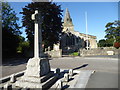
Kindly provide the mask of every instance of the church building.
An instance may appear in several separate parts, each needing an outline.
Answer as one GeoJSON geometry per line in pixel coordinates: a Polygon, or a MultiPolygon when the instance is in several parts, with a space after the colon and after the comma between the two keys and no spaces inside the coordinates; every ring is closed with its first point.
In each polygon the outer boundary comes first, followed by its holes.
{"type": "Polygon", "coordinates": [[[72,20],[71,16],[70,18],[70,14],[67,8],[66,10],[64,20],[62,33],[63,33],[61,37],[61,41],[60,44],[61,48],[63,51],[66,50],[70,50],[74,52],[74,51],[78,51],[80,49],[85,49],[83,48],[88,49],[97,48],[97,42],[96,38],[98,37],[92,35],[88,35],[87,33],[87,35],[74,30],[74,26],[72,20]]]}

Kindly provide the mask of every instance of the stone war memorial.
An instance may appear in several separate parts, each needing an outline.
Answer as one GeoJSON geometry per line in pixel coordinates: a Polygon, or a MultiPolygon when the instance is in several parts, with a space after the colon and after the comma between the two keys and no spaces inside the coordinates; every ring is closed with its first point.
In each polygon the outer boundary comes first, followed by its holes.
{"type": "Polygon", "coordinates": [[[40,83],[42,82],[41,79],[42,81],[41,77],[45,75],[50,73],[50,66],[48,60],[45,58],[41,58],[43,54],[42,52],[41,45],[41,41],[42,43],[41,39],[39,44],[39,40],[39,36],[41,36],[40,38],[42,38],[42,36],[41,29],[37,28],[40,26],[38,26],[38,22],[42,22],[40,17],[41,17],[39,12],[38,11],[37,9],[35,12],[36,13],[32,15],[32,20],[36,21],[35,22],[35,29],[34,42],[35,40],[34,45],[34,57],[30,59],[29,60],[27,64],[27,68],[24,75],[20,80],[15,83],[16,86],[31,88],[42,88],[42,85],[40,83]],[[39,53],[39,46],[40,44],[40,56],[39,53]]]}
{"type": "MultiPolygon", "coordinates": [[[[25,71],[13,74],[11,76],[1,79],[2,89],[20,89],[31,89],[33,90],[37,88],[42,89],[51,89],[49,88],[58,89],[75,88],[85,88],[85,87],[87,83],[89,78],[93,72],[93,70],[89,70],[79,71],[71,69],[61,69],[56,67],[56,69],[52,69],[50,68],[49,59],[45,57],[44,58],[44,53],[42,51],[42,40],[41,23],[42,21],[41,16],[41,12],[39,10],[35,10],[35,13],[31,15],[32,20],[34,20],[35,27],[34,42],[34,57],[29,59],[26,66],[26,70],[25,71]]],[[[59,49],[59,43],[58,45],[54,45],[54,51],[58,51],[59,49]]]]}

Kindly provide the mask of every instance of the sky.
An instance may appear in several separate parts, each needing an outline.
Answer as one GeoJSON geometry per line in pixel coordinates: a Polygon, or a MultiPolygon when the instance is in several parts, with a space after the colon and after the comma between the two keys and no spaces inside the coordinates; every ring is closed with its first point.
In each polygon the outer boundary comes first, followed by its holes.
{"type": "MultiPolygon", "coordinates": [[[[101,39],[104,39],[105,33],[105,28],[106,30],[105,26],[108,22],[112,22],[116,20],[118,20],[118,2],[55,2],[59,5],[61,5],[61,9],[65,11],[62,12],[63,16],[62,18],[64,18],[66,8],[68,8],[71,17],[73,22],[75,31],[79,31],[81,33],[86,33],[86,28],[85,24],[86,26],[85,17],[85,12],[87,12],[87,22],[88,30],[88,34],[92,35],[97,36],[97,41],[101,39]]],[[[13,9],[17,14],[17,17],[19,17],[19,24],[22,25],[21,18],[22,20],[22,14],[19,14],[19,12],[22,12],[22,8],[29,3],[31,2],[10,2],[10,4],[13,9]]],[[[22,36],[26,37],[25,30],[25,28],[22,28],[21,31],[23,32],[22,35],[22,36]]]]}

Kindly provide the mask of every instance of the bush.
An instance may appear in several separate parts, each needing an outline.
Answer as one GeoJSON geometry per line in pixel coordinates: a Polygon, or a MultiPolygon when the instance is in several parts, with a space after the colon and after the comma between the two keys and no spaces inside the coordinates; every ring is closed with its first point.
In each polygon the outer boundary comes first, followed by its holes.
{"type": "Polygon", "coordinates": [[[114,45],[114,46],[117,50],[120,46],[120,43],[119,42],[115,42],[114,45]]]}
{"type": "Polygon", "coordinates": [[[23,53],[24,55],[24,51],[28,49],[29,49],[29,42],[28,41],[24,41],[20,43],[19,42],[19,47],[17,49],[18,54],[19,53],[23,53]]]}
{"type": "Polygon", "coordinates": [[[70,55],[77,56],[79,56],[79,53],[77,52],[73,52],[75,53],[71,53],[70,55]]]}

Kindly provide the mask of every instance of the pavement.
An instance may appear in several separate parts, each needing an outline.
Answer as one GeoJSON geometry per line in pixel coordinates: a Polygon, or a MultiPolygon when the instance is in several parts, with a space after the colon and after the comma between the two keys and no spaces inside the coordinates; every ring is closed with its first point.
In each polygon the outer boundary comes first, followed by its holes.
{"type": "Polygon", "coordinates": [[[118,88],[118,74],[117,73],[107,72],[96,72],[95,74],[90,77],[87,85],[86,88],[118,88]]]}
{"type": "MultiPolygon", "coordinates": [[[[90,78],[86,87],[87,88],[118,88],[118,57],[116,56],[90,56],[88,57],[66,57],[58,58],[54,58],[50,60],[50,64],[51,68],[69,69],[80,70],[95,70],[95,72],[90,78]]],[[[2,75],[3,77],[13,74],[11,73],[16,73],[22,71],[26,69],[26,64],[28,59],[16,59],[16,60],[9,63],[4,63],[1,67],[0,65],[0,69],[2,66],[2,75]]]]}

